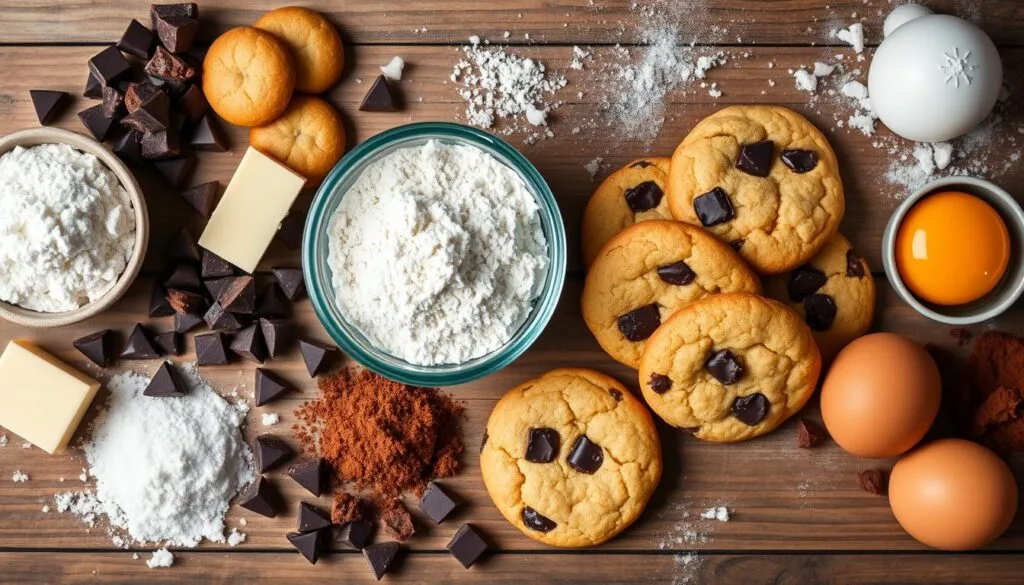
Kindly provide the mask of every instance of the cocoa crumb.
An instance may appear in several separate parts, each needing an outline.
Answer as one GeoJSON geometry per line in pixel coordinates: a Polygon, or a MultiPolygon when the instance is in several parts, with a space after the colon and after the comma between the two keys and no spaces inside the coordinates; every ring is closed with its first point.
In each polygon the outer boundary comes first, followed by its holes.
{"type": "Polygon", "coordinates": [[[826,432],[821,426],[814,422],[806,419],[800,419],[797,424],[797,447],[806,449],[813,447],[821,442],[826,436],[826,432]]]}
{"type": "Polygon", "coordinates": [[[402,503],[398,500],[394,500],[389,504],[389,508],[381,515],[380,520],[385,532],[397,540],[403,542],[408,541],[415,533],[415,527],[411,515],[402,503]]]}
{"type": "Polygon", "coordinates": [[[367,501],[357,497],[347,492],[340,491],[335,494],[332,505],[331,516],[333,523],[340,526],[349,522],[368,519],[372,512],[371,507],[367,501]]]}
{"type": "Polygon", "coordinates": [[[886,495],[887,491],[887,478],[884,471],[877,469],[869,469],[859,473],[857,477],[857,483],[862,490],[870,494],[882,496],[886,495]]]}

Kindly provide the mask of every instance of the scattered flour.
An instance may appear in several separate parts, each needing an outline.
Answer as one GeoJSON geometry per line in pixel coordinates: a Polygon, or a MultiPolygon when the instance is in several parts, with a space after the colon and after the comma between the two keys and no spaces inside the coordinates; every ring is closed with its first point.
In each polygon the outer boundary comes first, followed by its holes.
{"type": "Polygon", "coordinates": [[[723,522],[728,522],[730,519],[730,514],[726,506],[718,506],[717,507],[713,507],[706,510],[701,514],[701,519],[714,519],[723,522]]]}
{"type": "Polygon", "coordinates": [[[261,417],[261,421],[264,426],[272,426],[278,424],[280,421],[280,415],[276,413],[263,413],[261,417]]]}
{"type": "Polygon", "coordinates": [[[246,534],[239,532],[236,528],[232,528],[230,534],[228,535],[227,542],[230,547],[236,547],[246,541],[246,534]]]}
{"type": "Polygon", "coordinates": [[[19,470],[13,471],[12,481],[16,483],[24,483],[29,481],[29,475],[19,470]]]}
{"type": "Polygon", "coordinates": [[[588,172],[591,183],[595,180],[597,176],[600,172],[603,166],[603,157],[596,157],[584,165],[585,170],[588,172]]]}
{"type": "Polygon", "coordinates": [[[857,22],[843,29],[839,29],[833,32],[835,37],[851,46],[857,54],[863,53],[865,46],[865,40],[863,24],[857,22]]]}
{"type": "Polygon", "coordinates": [[[9,440],[7,435],[5,434],[0,434],[0,448],[6,447],[8,443],[9,440]]]}
{"type": "Polygon", "coordinates": [[[174,557],[172,553],[165,548],[161,548],[161,549],[154,551],[151,558],[145,562],[150,569],[156,568],[167,568],[172,566],[174,562],[174,557]]]}
{"type": "Polygon", "coordinates": [[[703,558],[696,553],[692,552],[674,555],[675,572],[673,580],[673,585],[690,585],[696,583],[704,562],[703,558]]]}
{"type": "Polygon", "coordinates": [[[394,81],[400,81],[401,79],[405,64],[403,58],[399,56],[394,56],[388,64],[380,67],[380,69],[385,78],[394,81]]]}
{"type": "Polygon", "coordinates": [[[44,513],[49,513],[51,510],[50,506],[48,505],[44,505],[41,510],[44,513]]]}

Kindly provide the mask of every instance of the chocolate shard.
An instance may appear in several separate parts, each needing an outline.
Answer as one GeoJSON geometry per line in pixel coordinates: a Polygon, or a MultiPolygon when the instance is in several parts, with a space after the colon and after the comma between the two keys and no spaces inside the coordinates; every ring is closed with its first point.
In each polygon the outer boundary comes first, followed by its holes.
{"type": "Polygon", "coordinates": [[[324,539],[325,531],[320,530],[306,533],[296,532],[287,534],[287,539],[299,552],[304,558],[312,564],[316,564],[319,558],[324,539]]]}
{"type": "Polygon", "coordinates": [[[305,221],[308,210],[302,211],[293,208],[284,219],[275,235],[275,239],[279,241],[287,248],[293,250],[298,249],[301,245],[302,235],[304,228],[305,221]]]}
{"type": "Polygon", "coordinates": [[[154,161],[154,166],[171,187],[180,188],[185,182],[195,165],[195,158],[191,155],[163,159],[154,161]]]}
{"type": "Polygon", "coordinates": [[[580,435],[575,442],[567,458],[567,462],[570,467],[582,473],[593,474],[603,465],[604,456],[602,447],[592,441],[585,435],[580,435]]]}
{"type": "Polygon", "coordinates": [[[333,359],[338,352],[337,348],[330,345],[308,340],[299,340],[300,351],[307,370],[311,377],[315,377],[329,368],[333,359]]]}
{"type": "Polygon", "coordinates": [[[181,334],[187,333],[193,329],[204,321],[201,315],[176,313],[174,315],[174,331],[181,334]]]}
{"type": "MultiPolygon", "coordinates": [[[[204,280],[219,278],[234,276],[234,268],[231,264],[214,253],[204,249],[202,252],[201,275],[204,280]]],[[[216,181],[212,183],[216,186],[216,181]]]]}
{"type": "Polygon", "coordinates": [[[805,317],[805,321],[812,330],[819,332],[828,331],[833,325],[837,312],[837,307],[834,300],[830,295],[822,294],[814,294],[805,298],[803,302],[805,317]]]}
{"type": "Polygon", "coordinates": [[[635,213],[639,213],[656,208],[661,202],[663,195],[663,190],[654,181],[644,181],[624,191],[624,197],[628,207],[635,213]]]}
{"type": "Polygon", "coordinates": [[[250,487],[243,496],[239,505],[244,508],[253,512],[269,518],[274,518],[283,506],[283,500],[278,490],[264,477],[260,476],[250,487]]]}
{"type": "Polygon", "coordinates": [[[526,526],[532,530],[544,533],[551,532],[557,525],[554,521],[544,516],[529,506],[525,506],[521,513],[521,519],[526,526]]]}
{"type": "Polygon", "coordinates": [[[724,385],[730,385],[736,383],[746,371],[740,359],[730,350],[726,349],[712,353],[705,363],[705,367],[711,375],[713,377],[724,385]]]}
{"type": "MultiPolygon", "coordinates": [[[[178,156],[181,152],[180,147],[178,131],[168,127],[166,130],[145,132],[142,136],[140,147],[141,153],[144,159],[149,160],[160,160],[178,156]]],[[[133,116],[140,114],[137,111],[133,116]]]]}
{"type": "Polygon", "coordinates": [[[865,276],[866,272],[865,265],[862,258],[857,251],[851,248],[846,253],[847,266],[846,271],[847,276],[853,278],[860,278],[865,276]]]}
{"type": "Polygon", "coordinates": [[[756,143],[742,146],[739,157],[736,163],[736,167],[742,171],[753,176],[762,177],[767,177],[770,173],[773,158],[774,148],[774,142],[771,140],[766,140],[756,143]]]}
{"type": "Polygon", "coordinates": [[[217,302],[222,306],[225,311],[241,314],[252,314],[255,309],[255,286],[253,276],[243,276],[233,277],[218,297],[217,302]]]}
{"type": "Polygon", "coordinates": [[[711,227],[732,220],[735,216],[735,212],[727,193],[720,187],[716,187],[711,191],[693,198],[693,206],[696,214],[699,220],[704,227],[711,227]]]}
{"type": "Polygon", "coordinates": [[[150,297],[149,312],[149,317],[164,317],[174,315],[175,311],[169,304],[166,290],[162,284],[158,282],[154,282],[150,297]]]}
{"type": "Polygon", "coordinates": [[[192,80],[196,75],[196,71],[184,60],[163,47],[158,46],[149,62],[145,65],[145,73],[149,76],[174,82],[186,82],[192,80]]]}
{"type": "Polygon", "coordinates": [[[178,100],[177,103],[178,108],[190,122],[195,123],[199,122],[209,110],[209,106],[204,94],[198,84],[190,84],[178,100]]]}
{"type": "Polygon", "coordinates": [[[292,344],[294,340],[294,326],[290,321],[279,319],[260,318],[259,323],[267,350],[268,356],[274,358],[284,353],[292,344]]]}
{"type": "Polygon", "coordinates": [[[322,494],[326,486],[325,461],[321,458],[318,458],[301,461],[289,467],[286,474],[312,494],[318,497],[322,494]]]}
{"type": "Polygon", "coordinates": [[[446,520],[456,509],[459,505],[457,501],[443,489],[440,485],[435,482],[430,482],[424,492],[419,502],[419,507],[428,518],[436,524],[440,524],[446,520]]]}
{"type": "Polygon", "coordinates": [[[205,298],[203,295],[189,291],[180,289],[168,289],[168,302],[177,314],[202,314],[205,310],[205,298]]]}
{"type": "Polygon", "coordinates": [[[204,280],[204,286],[209,293],[210,297],[214,299],[218,298],[223,291],[233,279],[233,277],[224,277],[204,280]]]}
{"type": "Polygon", "coordinates": [[[124,103],[124,95],[114,87],[104,87],[102,91],[102,103],[105,115],[109,118],[119,118],[123,115],[125,110],[124,103]]]}
{"type": "Polygon", "coordinates": [[[105,329],[100,331],[84,336],[73,341],[73,346],[88,359],[101,368],[106,368],[112,363],[113,355],[113,331],[109,329],[105,329]]]}
{"type": "Polygon", "coordinates": [[[90,71],[83,93],[84,97],[92,99],[100,99],[102,95],[103,82],[90,71]]]}
{"type": "Polygon", "coordinates": [[[126,77],[131,74],[130,65],[116,46],[112,45],[107,47],[88,61],[88,65],[92,74],[101,81],[103,86],[111,86],[121,79],[126,77]]]}
{"type": "Polygon", "coordinates": [[[187,394],[187,389],[181,377],[180,373],[167,362],[163,362],[157,371],[146,388],[143,392],[143,396],[158,397],[183,397],[187,394]]]}
{"type": "Polygon", "coordinates": [[[146,162],[141,153],[141,142],[142,134],[135,130],[130,130],[122,136],[114,147],[114,151],[124,162],[138,166],[142,166],[146,162]]]}
{"type": "Polygon", "coordinates": [[[153,340],[153,335],[151,331],[141,324],[136,324],[131,332],[123,349],[119,356],[123,359],[128,359],[132,360],[141,359],[151,359],[160,357],[160,353],[153,340]]]}
{"type": "Polygon", "coordinates": [[[256,438],[254,449],[256,463],[259,473],[263,473],[274,468],[286,460],[294,455],[293,449],[279,437],[272,435],[261,435],[256,438]]]}
{"type": "Polygon", "coordinates": [[[373,112],[393,112],[397,111],[396,101],[387,82],[386,78],[382,75],[378,75],[363,99],[359,108],[360,111],[373,112]]]}
{"type": "Polygon", "coordinates": [[[291,315],[291,307],[288,300],[276,282],[268,282],[261,290],[260,294],[257,297],[257,304],[254,313],[261,318],[271,318],[275,319],[286,318],[291,315]]]}
{"type": "Polygon", "coordinates": [[[367,520],[354,520],[345,523],[336,532],[335,540],[344,547],[355,550],[363,550],[369,543],[372,539],[374,531],[374,524],[367,520]]]}
{"type": "Polygon", "coordinates": [[[192,149],[197,151],[216,152],[225,152],[229,149],[227,136],[220,125],[211,115],[208,114],[201,117],[194,128],[190,139],[189,144],[192,149]]]}
{"type": "Polygon", "coordinates": [[[756,393],[746,396],[741,396],[736,398],[733,403],[731,409],[733,415],[742,422],[752,427],[762,421],[769,411],[770,404],[767,398],[761,393],[756,393]]]}
{"type": "Polygon", "coordinates": [[[165,258],[175,262],[199,262],[199,250],[189,228],[185,227],[178,231],[165,250],[165,258]]]}
{"type": "Polygon", "coordinates": [[[194,18],[174,16],[162,16],[158,15],[155,29],[160,41],[167,50],[173,53],[179,53],[187,51],[191,48],[199,28],[199,21],[194,18]]]}
{"type": "Polygon", "coordinates": [[[659,266],[657,272],[661,280],[667,283],[681,286],[690,284],[695,280],[696,274],[685,261],[678,261],[670,264],[659,266]]]}
{"type": "Polygon", "coordinates": [[[229,363],[227,351],[225,335],[219,331],[200,335],[195,335],[193,339],[195,346],[197,360],[197,364],[201,366],[212,365],[225,365],[229,363]]]}
{"type": "Polygon", "coordinates": [[[556,458],[560,447],[560,434],[556,429],[544,427],[539,428],[530,428],[528,433],[525,454],[525,460],[536,463],[549,463],[556,458]]]}
{"type": "Polygon", "coordinates": [[[650,304],[635,309],[629,313],[620,316],[617,322],[619,330],[627,340],[635,342],[644,340],[650,337],[661,324],[660,311],[657,304],[650,304]]]}
{"type": "Polygon", "coordinates": [[[223,309],[219,302],[213,302],[207,311],[204,315],[204,319],[211,330],[218,331],[236,331],[242,328],[242,325],[235,315],[223,309]]]}
{"type": "Polygon", "coordinates": [[[38,120],[41,125],[47,125],[61,114],[70,101],[68,92],[47,90],[30,90],[30,97],[38,120]]]}
{"type": "Polygon", "coordinates": [[[468,523],[461,526],[449,542],[447,548],[450,553],[464,568],[468,569],[488,551],[489,545],[479,529],[468,523]]]}
{"type": "Polygon", "coordinates": [[[191,291],[196,291],[200,290],[200,281],[198,272],[193,264],[182,262],[175,266],[173,271],[163,283],[169,289],[181,289],[191,291]]]}
{"type": "Polygon", "coordinates": [[[179,192],[180,196],[197,212],[204,218],[209,218],[212,212],[219,188],[219,183],[216,181],[210,181],[189,188],[179,192]]]}
{"type": "Polygon", "coordinates": [[[255,401],[257,406],[262,406],[278,398],[293,389],[268,371],[262,368],[257,368],[255,374],[255,401]]]}
{"type": "Polygon", "coordinates": [[[656,373],[652,373],[649,380],[648,385],[651,389],[653,391],[658,394],[663,394],[671,389],[672,381],[670,377],[666,375],[656,373]]]}
{"type": "Polygon", "coordinates": [[[115,122],[115,120],[106,116],[103,105],[98,104],[81,111],[77,114],[81,122],[95,139],[102,142],[107,138],[115,122]]]}
{"type": "Polygon", "coordinates": [[[808,150],[794,149],[787,149],[782,151],[780,157],[783,163],[791,170],[796,173],[801,174],[811,171],[818,165],[818,156],[816,152],[808,150]]]}
{"type": "Polygon", "coordinates": [[[394,565],[402,546],[396,542],[385,542],[369,545],[362,549],[362,551],[375,577],[378,582],[394,565]]]}
{"type": "Polygon", "coordinates": [[[791,301],[796,302],[801,302],[807,297],[813,294],[826,284],[827,280],[827,276],[821,271],[809,265],[805,265],[797,268],[791,273],[787,287],[787,292],[791,301]]]}
{"type": "Polygon", "coordinates": [[[294,302],[300,298],[305,291],[305,287],[303,273],[300,268],[294,268],[278,267],[271,270],[277,282],[287,299],[294,302]]]}
{"type": "Polygon", "coordinates": [[[148,60],[152,53],[156,38],[151,31],[138,21],[133,19],[122,35],[116,46],[119,50],[142,60],[148,60]]]}
{"type": "Polygon", "coordinates": [[[256,363],[262,364],[266,358],[266,351],[262,337],[261,331],[257,323],[253,323],[235,334],[230,345],[230,349],[236,354],[256,363]]]}
{"type": "Polygon", "coordinates": [[[330,527],[332,523],[330,514],[322,509],[307,502],[301,502],[298,517],[298,532],[303,533],[318,531],[330,527]]]}
{"type": "Polygon", "coordinates": [[[159,348],[162,356],[179,356],[182,352],[182,338],[180,334],[172,330],[171,331],[163,332],[156,334],[154,338],[155,345],[159,348]]]}
{"type": "Polygon", "coordinates": [[[158,18],[186,18],[199,19],[198,5],[195,3],[174,3],[172,4],[151,4],[150,11],[151,28],[156,29],[158,18]]]}

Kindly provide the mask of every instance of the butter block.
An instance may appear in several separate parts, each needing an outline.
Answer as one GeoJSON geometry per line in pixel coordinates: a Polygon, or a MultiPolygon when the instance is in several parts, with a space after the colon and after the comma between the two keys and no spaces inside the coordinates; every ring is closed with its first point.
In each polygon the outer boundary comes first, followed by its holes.
{"type": "Polygon", "coordinates": [[[0,425],[38,447],[52,454],[66,447],[101,385],[101,384],[25,340],[11,340],[0,357],[0,425]]]}
{"type": "Polygon", "coordinates": [[[273,238],[279,226],[305,183],[305,179],[288,168],[253,148],[249,146],[199,240],[199,245],[247,272],[253,272],[273,238]]]}

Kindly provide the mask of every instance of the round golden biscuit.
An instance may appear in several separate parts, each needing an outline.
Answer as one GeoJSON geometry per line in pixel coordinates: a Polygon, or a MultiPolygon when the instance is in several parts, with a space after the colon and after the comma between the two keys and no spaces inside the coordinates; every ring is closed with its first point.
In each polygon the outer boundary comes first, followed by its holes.
{"type": "Polygon", "coordinates": [[[252,27],[238,27],[228,31],[216,39],[207,52],[203,66],[203,91],[212,109],[222,118],[232,124],[245,127],[251,127],[269,123],[281,115],[288,106],[295,86],[295,70],[292,56],[286,47],[270,33],[252,27]]]}
{"type": "Polygon", "coordinates": [[[253,27],[267,31],[283,42],[289,49],[294,57],[296,68],[296,91],[315,94],[324,92],[332,87],[340,78],[344,64],[344,52],[341,37],[334,25],[319,13],[302,7],[291,6],[275,9],[265,14],[255,23],[253,27]]]}
{"type": "Polygon", "coordinates": [[[812,258],[836,231],[844,213],[844,192],[835,154],[826,137],[806,118],[788,109],[775,106],[734,106],[723,109],[700,122],[675,150],[670,167],[666,196],[672,214],[676,219],[704,227],[735,247],[757,272],[765,275],[778,274],[794,269],[812,258]]]}
{"type": "Polygon", "coordinates": [[[287,166],[306,178],[309,186],[318,184],[342,157],[345,151],[346,137],[343,121],[335,108],[322,99],[313,96],[297,95],[282,116],[266,126],[251,128],[249,137],[250,145],[287,166]]]}
{"type": "Polygon", "coordinates": [[[497,404],[489,417],[480,456],[481,473],[490,497],[505,518],[530,538],[558,547],[581,547],[598,545],[610,539],[632,524],[644,509],[660,480],[662,469],[660,441],[652,417],[643,403],[612,377],[587,369],[556,369],[510,390],[497,404]]]}
{"type": "Polygon", "coordinates": [[[588,202],[583,215],[581,230],[581,246],[584,263],[589,268],[601,249],[613,236],[633,224],[652,219],[672,219],[664,193],[670,162],[670,158],[648,158],[635,160],[608,176],[598,187],[588,202]]]}

